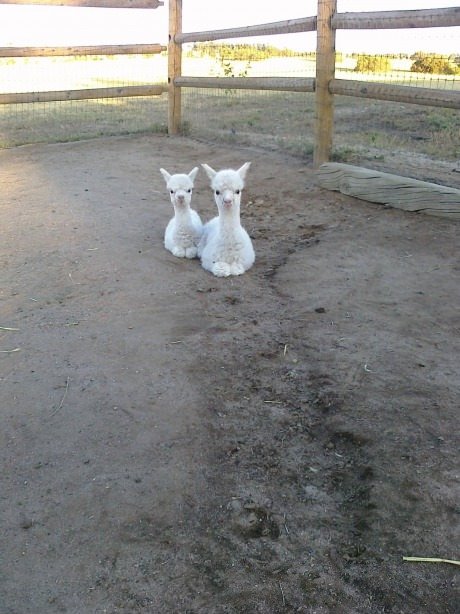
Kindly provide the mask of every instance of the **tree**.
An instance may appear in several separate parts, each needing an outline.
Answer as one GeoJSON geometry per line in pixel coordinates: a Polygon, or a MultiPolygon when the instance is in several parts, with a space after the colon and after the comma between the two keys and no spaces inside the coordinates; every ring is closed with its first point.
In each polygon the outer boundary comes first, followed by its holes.
{"type": "Polygon", "coordinates": [[[421,52],[416,52],[411,58],[413,62],[410,68],[411,72],[417,72],[427,74],[438,74],[453,75],[460,72],[458,67],[443,56],[438,54],[429,54],[421,52]]]}

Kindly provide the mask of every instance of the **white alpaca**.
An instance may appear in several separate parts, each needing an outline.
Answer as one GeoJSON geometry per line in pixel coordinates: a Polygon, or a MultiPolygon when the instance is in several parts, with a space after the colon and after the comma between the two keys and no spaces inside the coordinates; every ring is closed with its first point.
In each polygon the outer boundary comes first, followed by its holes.
{"type": "Polygon", "coordinates": [[[242,274],[252,266],[255,260],[255,254],[250,237],[240,222],[240,210],[241,192],[244,186],[244,180],[251,162],[247,162],[239,170],[225,169],[217,172],[206,164],[201,164],[211,181],[211,186],[214,191],[214,196],[219,215],[205,224],[198,248],[198,252],[203,268],[211,272],[216,276],[223,277],[242,274]]]}
{"type": "Polygon", "coordinates": [[[188,174],[170,174],[164,169],[160,167],[160,171],[166,182],[167,189],[169,190],[171,202],[174,208],[174,216],[169,222],[165,230],[164,241],[165,248],[178,257],[193,258],[197,256],[197,249],[202,233],[203,227],[201,219],[197,212],[190,206],[195,177],[199,170],[197,166],[188,174]]]}

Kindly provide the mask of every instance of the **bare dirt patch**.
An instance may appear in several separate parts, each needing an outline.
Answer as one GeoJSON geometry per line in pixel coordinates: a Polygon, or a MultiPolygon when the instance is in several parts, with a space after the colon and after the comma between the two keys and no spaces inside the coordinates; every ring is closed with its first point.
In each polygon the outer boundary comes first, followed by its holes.
{"type": "MultiPolygon", "coordinates": [[[[185,138],[145,136],[21,148],[0,151],[1,200],[0,439],[1,461],[0,614],[55,613],[238,613],[317,612],[450,614],[458,610],[458,570],[452,565],[403,562],[402,556],[459,558],[458,433],[460,306],[458,223],[384,208],[318,189],[313,171],[298,159],[255,149],[204,144],[185,138]],[[241,218],[254,242],[257,264],[242,277],[218,279],[204,271],[197,262],[177,259],[163,248],[163,231],[172,213],[159,167],[181,173],[204,161],[217,168],[238,166],[251,159],[241,218]]],[[[193,203],[206,220],[216,213],[204,173],[199,173],[193,203]]]]}

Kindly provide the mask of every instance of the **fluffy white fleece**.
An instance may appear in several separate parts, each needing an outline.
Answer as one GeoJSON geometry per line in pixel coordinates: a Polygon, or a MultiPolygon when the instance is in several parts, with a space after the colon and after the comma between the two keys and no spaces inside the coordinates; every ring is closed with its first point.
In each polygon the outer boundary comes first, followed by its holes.
{"type": "Polygon", "coordinates": [[[240,220],[240,212],[241,194],[244,187],[245,177],[251,162],[246,162],[239,170],[227,169],[216,171],[206,164],[201,164],[211,181],[211,186],[214,192],[214,197],[218,210],[218,216],[212,219],[204,225],[203,232],[198,248],[198,256],[204,269],[219,277],[242,274],[252,266],[255,261],[255,255],[252,242],[247,232],[242,226],[240,220]]]}

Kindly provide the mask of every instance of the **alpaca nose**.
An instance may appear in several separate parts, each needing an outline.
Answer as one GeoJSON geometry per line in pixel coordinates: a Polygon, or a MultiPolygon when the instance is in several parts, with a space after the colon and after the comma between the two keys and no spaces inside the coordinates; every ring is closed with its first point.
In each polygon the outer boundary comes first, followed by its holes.
{"type": "Polygon", "coordinates": [[[233,192],[232,192],[228,190],[224,192],[223,197],[223,203],[226,205],[231,205],[233,202],[233,192]]]}
{"type": "Polygon", "coordinates": [[[176,195],[176,199],[181,202],[184,201],[185,197],[185,193],[183,192],[177,192],[176,195]]]}

